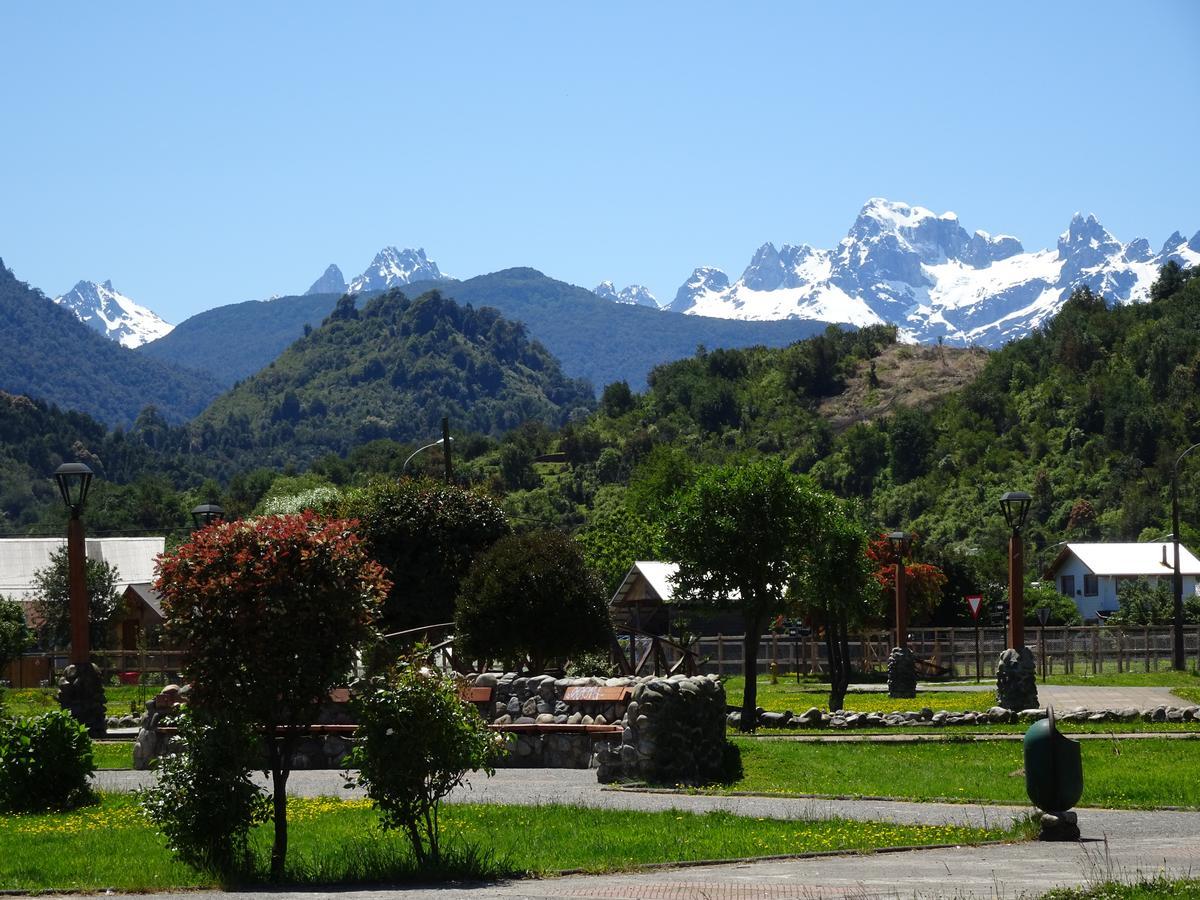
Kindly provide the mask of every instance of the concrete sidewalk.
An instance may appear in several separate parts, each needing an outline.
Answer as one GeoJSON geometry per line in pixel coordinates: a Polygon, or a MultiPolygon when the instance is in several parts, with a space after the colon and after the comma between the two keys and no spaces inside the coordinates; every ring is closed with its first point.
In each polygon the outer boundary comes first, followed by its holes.
{"type": "MultiPolygon", "coordinates": [[[[1057,886],[1081,885],[1097,878],[1151,876],[1160,872],[1200,875],[1200,812],[1158,812],[1082,810],[1080,816],[1083,844],[1019,844],[726,864],[662,869],[607,876],[579,876],[478,885],[408,887],[385,890],[315,890],[230,894],[229,898],[267,897],[280,900],[334,896],[348,900],[371,900],[396,896],[418,900],[457,900],[461,898],[665,898],[719,898],[904,897],[1031,897],[1057,886]]],[[[605,790],[595,782],[594,772],[583,770],[507,769],[452,794],[451,801],[529,804],[562,803],[618,809],[703,811],[719,809],[747,816],[786,818],[836,817],[927,824],[998,824],[1029,812],[1029,808],[878,801],[805,800],[759,797],[721,797],[605,790]]],[[[337,772],[295,772],[289,784],[296,794],[347,796],[337,772]]],[[[96,780],[103,790],[127,790],[149,779],[145,772],[102,772],[96,780]]]]}

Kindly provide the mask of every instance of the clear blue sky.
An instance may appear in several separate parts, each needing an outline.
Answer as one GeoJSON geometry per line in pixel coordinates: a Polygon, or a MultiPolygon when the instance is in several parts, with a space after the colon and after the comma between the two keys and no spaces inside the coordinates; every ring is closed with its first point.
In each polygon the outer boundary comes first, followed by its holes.
{"type": "Polygon", "coordinates": [[[965,227],[1018,235],[1029,249],[1051,247],[1074,211],[1094,212],[1121,241],[1145,235],[1156,249],[1173,230],[1200,230],[1200,116],[1200,2],[960,2],[933,3],[220,3],[32,3],[0,7],[0,257],[19,277],[56,296],[80,279],[105,280],[175,323],[213,305],[303,291],[331,261],[353,278],[383,245],[422,246],[447,272],[463,277],[522,264],[589,288],[603,279],[643,283],[667,301],[696,265],[717,265],[736,277],[762,241],[835,245],[867,197],[880,196],[959,214],[965,227]]]}

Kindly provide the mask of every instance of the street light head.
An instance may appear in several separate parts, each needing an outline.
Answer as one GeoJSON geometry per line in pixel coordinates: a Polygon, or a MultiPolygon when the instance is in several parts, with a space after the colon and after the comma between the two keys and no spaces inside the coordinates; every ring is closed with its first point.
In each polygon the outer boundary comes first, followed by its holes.
{"type": "Polygon", "coordinates": [[[911,533],[900,531],[888,533],[887,537],[894,551],[898,558],[905,556],[909,553],[911,547],[912,539],[911,533]]]}
{"type": "Polygon", "coordinates": [[[223,520],[224,516],[224,512],[223,508],[215,504],[201,504],[192,509],[191,514],[194,524],[197,529],[206,527],[215,522],[223,520]]]}
{"type": "Polygon", "coordinates": [[[68,509],[72,518],[79,518],[85,504],[93,475],[92,470],[84,463],[65,463],[56,469],[55,476],[64,503],[68,509]]]}
{"type": "Polygon", "coordinates": [[[1006,522],[1013,531],[1019,531],[1025,523],[1028,512],[1032,502],[1031,494],[1021,491],[1017,492],[1007,492],[1000,498],[1000,505],[1006,522]]]}

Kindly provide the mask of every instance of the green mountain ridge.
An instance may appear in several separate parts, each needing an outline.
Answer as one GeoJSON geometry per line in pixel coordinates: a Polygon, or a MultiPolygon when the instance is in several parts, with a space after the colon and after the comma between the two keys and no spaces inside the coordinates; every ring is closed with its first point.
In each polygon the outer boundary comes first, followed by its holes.
{"type": "MultiPolygon", "coordinates": [[[[414,283],[403,288],[411,297],[436,289],[461,304],[498,309],[506,318],[525,323],[531,337],[544,345],[559,360],[567,376],[589,380],[597,390],[614,381],[625,381],[638,390],[644,387],[648,372],[657,365],[692,354],[698,345],[710,347],[784,346],[823,330],[825,323],[809,321],[748,322],[699,317],[613,303],[583,288],[550,278],[533,268],[512,268],[462,281],[444,280],[414,283]]],[[[308,295],[240,303],[214,308],[180,323],[170,334],[140,347],[138,353],[209,373],[226,387],[262,369],[302,335],[306,326],[314,327],[335,307],[335,295],[308,295]]],[[[374,294],[359,295],[360,306],[374,294]]]]}
{"type": "Polygon", "coordinates": [[[321,327],[292,344],[278,359],[213,402],[189,427],[199,452],[222,458],[251,458],[258,464],[300,464],[330,452],[344,454],[356,445],[379,439],[402,441],[423,438],[438,431],[441,417],[450,417],[456,430],[497,436],[527,421],[540,421],[555,428],[572,415],[583,416],[594,406],[590,385],[564,377],[557,361],[538,342],[527,339],[525,327],[488,308],[475,309],[457,304],[433,290],[412,301],[397,289],[373,298],[359,311],[352,296],[343,297],[321,327]]]}
{"type": "Polygon", "coordinates": [[[169,363],[145,357],[97,333],[39,291],[20,281],[0,262],[0,319],[4,352],[0,353],[0,390],[32,397],[63,408],[78,410],[108,424],[129,426],[145,406],[153,406],[171,423],[183,423],[198,413],[221,391],[216,381],[206,373],[183,370],[169,363]]]}

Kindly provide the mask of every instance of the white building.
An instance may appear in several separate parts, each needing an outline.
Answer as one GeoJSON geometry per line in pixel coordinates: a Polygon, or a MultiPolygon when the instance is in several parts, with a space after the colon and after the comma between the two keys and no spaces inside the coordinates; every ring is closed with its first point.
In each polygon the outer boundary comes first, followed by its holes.
{"type": "MultiPolygon", "coordinates": [[[[1052,579],[1060,593],[1073,599],[1085,621],[1096,621],[1099,613],[1107,614],[1119,609],[1118,590],[1123,581],[1143,579],[1153,584],[1161,579],[1170,586],[1174,569],[1174,545],[1170,542],[1147,543],[1067,543],[1045,573],[1046,579],[1052,579]]],[[[1180,544],[1180,564],[1184,597],[1196,593],[1200,572],[1200,560],[1180,544]]]]}
{"type": "MultiPolygon", "coordinates": [[[[35,590],[34,579],[37,571],[49,567],[52,555],[67,543],[65,538],[40,538],[0,538],[0,595],[6,596],[25,604],[27,621],[35,590]]],[[[103,538],[85,538],[87,557],[106,562],[116,568],[118,580],[117,588],[120,593],[133,584],[147,585],[155,581],[156,560],[165,550],[165,537],[107,537],[103,538]]]]}

